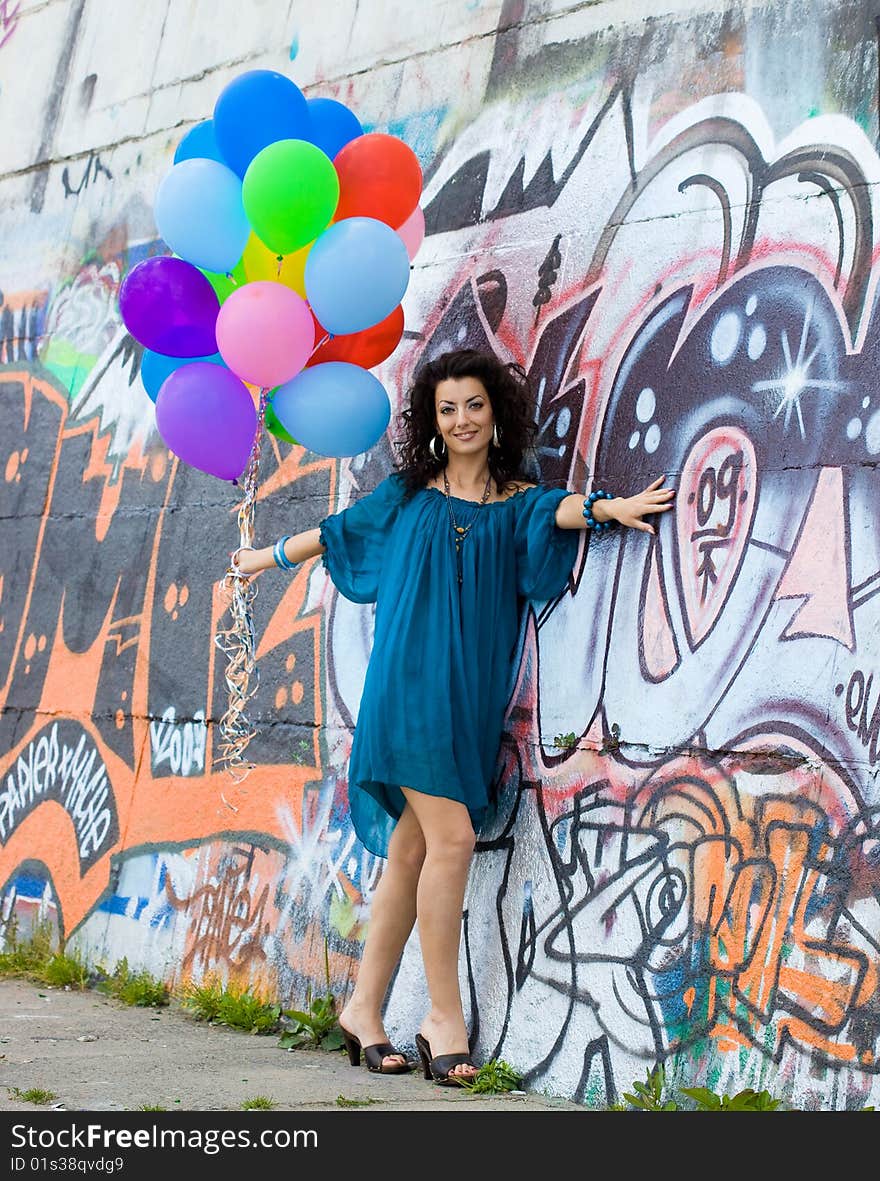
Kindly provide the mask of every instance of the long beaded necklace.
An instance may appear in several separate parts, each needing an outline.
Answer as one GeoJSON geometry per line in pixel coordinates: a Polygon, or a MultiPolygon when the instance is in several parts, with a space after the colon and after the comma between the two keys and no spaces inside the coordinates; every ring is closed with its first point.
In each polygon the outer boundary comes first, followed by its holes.
{"type": "Polygon", "coordinates": [[[490,492],[492,477],[490,471],[483,493],[479,502],[475,502],[476,506],[474,517],[467,525],[457,524],[452,507],[450,487],[445,467],[443,473],[444,492],[455,544],[459,585],[463,579],[462,559],[461,552],[463,544],[476,518],[476,514],[479,510],[488,500],[490,492]]]}

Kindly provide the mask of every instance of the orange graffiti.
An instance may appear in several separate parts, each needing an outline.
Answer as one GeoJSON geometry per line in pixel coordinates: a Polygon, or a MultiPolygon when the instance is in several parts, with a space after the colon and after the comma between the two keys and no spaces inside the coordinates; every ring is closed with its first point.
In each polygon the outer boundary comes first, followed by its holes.
{"type": "MultiPolygon", "coordinates": [[[[322,778],[317,737],[322,724],[322,612],[305,607],[311,563],[299,571],[267,623],[260,641],[260,656],[298,637],[308,639],[311,654],[290,686],[301,698],[306,681],[315,703],[314,736],[306,761],[256,766],[242,782],[235,782],[225,770],[210,771],[214,724],[209,720],[204,774],[198,777],[152,775],[149,756],[150,724],[148,697],[151,668],[149,604],[156,602],[156,572],[163,527],[179,462],[167,466],[135,448],[122,467],[143,479],[168,482],[150,550],[130,558],[147,565],[146,591],[135,613],[118,601],[120,582],[111,594],[97,635],[84,651],[73,651],[64,640],[64,620],[74,618],[81,605],[63,593],[38,706],[0,761],[0,792],[5,786],[18,821],[11,830],[0,822],[0,882],[8,881],[20,863],[39,856],[51,876],[66,936],[84,920],[106,889],[112,859],[160,843],[196,844],[210,837],[235,840],[235,834],[258,832],[283,843],[286,838],[272,800],[283,801],[296,823],[300,823],[304,785],[322,778]],[[36,788],[25,769],[29,747],[54,717],[76,719],[104,765],[117,815],[118,835],[87,868],[78,853],[76,827],[68,811],[58,800],[33,798],[36,788]],[[107,744],[93,720],[101,671],[108,652],[117,657],[131,648],[136,651],[132,693],[110,715],[132,722],[135,756],[133,768],[107,744]]],[[[29,420],[35,398],[55,407],[60,425],[50,464],[43,474],[46,506],[52,504],[62,444],[77,435],[91,434],[90,459],[81,481],[104,480],[95,540],[100,541],[118,508],[122,476],[112,481],[105,443],[94,420],[85,426],[65,427],[68,401],[52,384],[23,372],[6,372],[3,379],[22,384],[24,425],[29,420]]],[[[12,657],[0,690],[0,712],[6,707],[15,669],[23,667],[37,641],[29,622],[49,511],[41,517],[26,590],[17,622],[5,614],[5,627],[17,627],[12,657]]],[[[335,497],[336,463],[319,458],[308,463],[303,448],[294,448],[276,467],[259,491],[260,502],[301,478],[321,471],[329,482],[331,508],[335,497]]],[[[211,701],[222,658],[211,641],[226,605],[214,591],[209,633],[203,639],[210,652],[206,702],[211,701]]],[[[232,946],[228,930],[215,931],[205,916],[201,946],[232,946]]],[[[224,542],[218,537],[217,570],[192,571],[187,579],[213,579],[225,564],[224,542]]],[[[208,892],[201,903],[201,916],[210,915],[208,892]]],[[[182,586],[177,603],[184,604],[188,591],[182,586]]]]}

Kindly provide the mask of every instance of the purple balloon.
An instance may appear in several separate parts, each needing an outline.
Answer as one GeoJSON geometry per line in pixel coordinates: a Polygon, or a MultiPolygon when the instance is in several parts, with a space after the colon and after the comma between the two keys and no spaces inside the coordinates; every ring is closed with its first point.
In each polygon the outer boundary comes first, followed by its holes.
{"type": "Polygon", "coordinates": [[[200,357],[217,353],[215,328],[219,307],[219,300],[210,282],[198,268],[183,259],[170,256],[155,256],[137,263],[127,274],[120,287],[119,304],[123,321],[131,335],[148,349],[166,356],[185,357],[200,357]]]}
{"type": "Polygon", "coordinates": [[[224,480],[236,480],[247,466],[257,427],[257,414],[250,392],[242,381],[229,370],[213,363],[197,361],[177,369],[163,382],[156,400],[156,423],[161,437],[170,450],[189,465],[224,480]]]}

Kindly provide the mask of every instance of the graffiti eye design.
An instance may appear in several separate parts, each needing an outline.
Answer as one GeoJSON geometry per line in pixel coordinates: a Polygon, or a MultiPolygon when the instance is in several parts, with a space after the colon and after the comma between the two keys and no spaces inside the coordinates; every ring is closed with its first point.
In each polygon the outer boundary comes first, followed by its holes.
{"type": "Polygon", "coordinates": [[[660,872],[651,883],[644,901],[644,918],[646,926],[646,941],[655,944],[665,942],[678,942],[668,938],[670,928],[681,911],[687,895],[687,882],[681,870],[667,865],[662,867],[660,872]]]}

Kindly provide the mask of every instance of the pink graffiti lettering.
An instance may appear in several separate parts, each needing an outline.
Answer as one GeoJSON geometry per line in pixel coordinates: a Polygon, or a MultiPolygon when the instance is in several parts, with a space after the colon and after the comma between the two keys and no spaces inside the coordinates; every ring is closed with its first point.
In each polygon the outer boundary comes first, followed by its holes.
{"type": "Polygon", "coordinates": [[[19,13],[22,0],[18,0],[12,8],[12,0],[0,0],[0,48],[2,48],[11,37],[17,27],[20,18],[19,13]]]}

